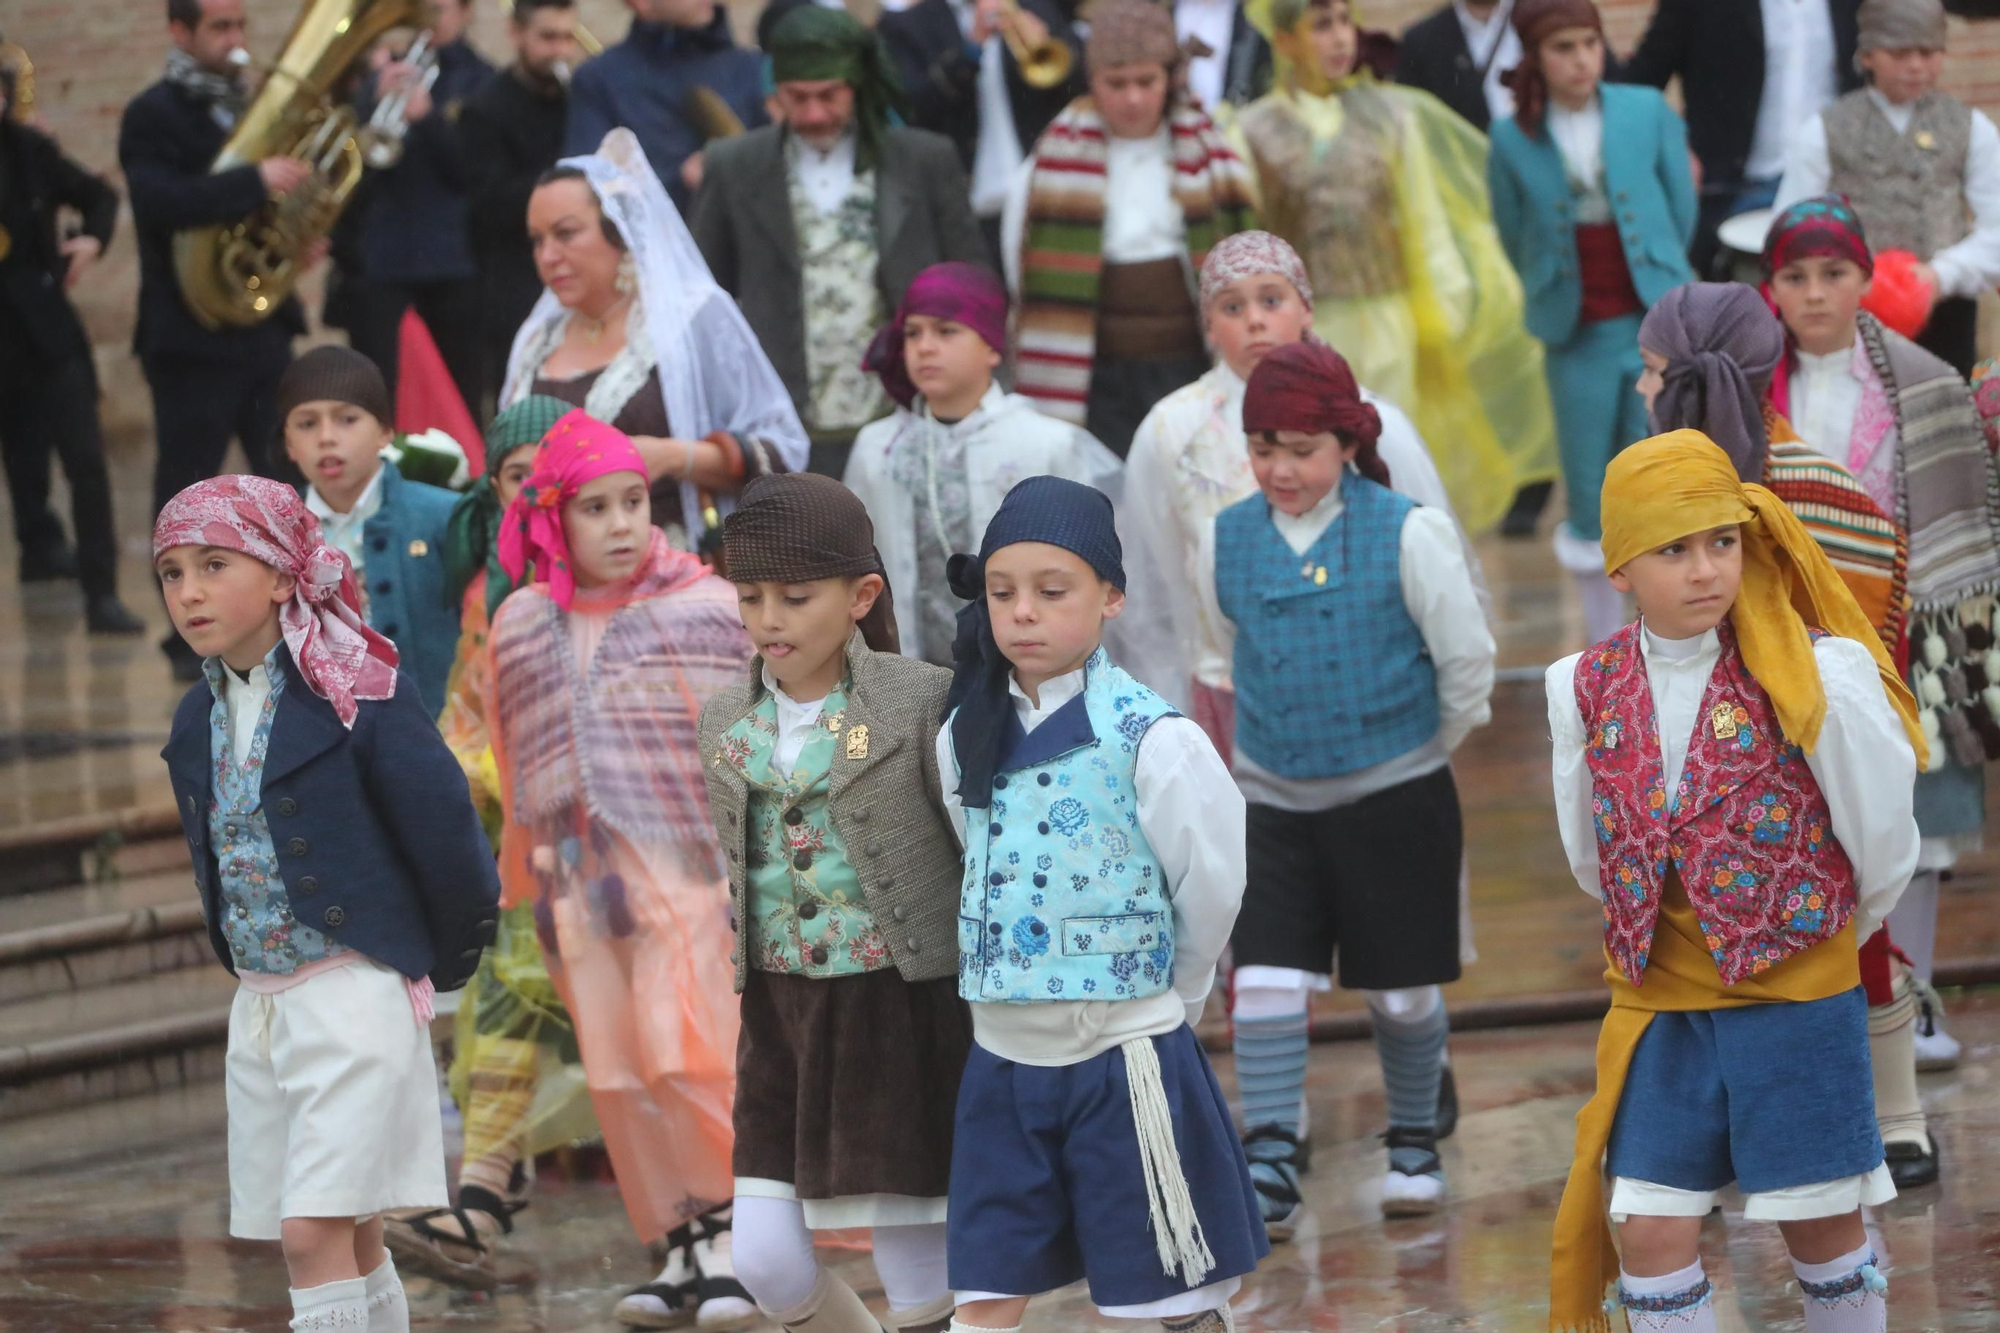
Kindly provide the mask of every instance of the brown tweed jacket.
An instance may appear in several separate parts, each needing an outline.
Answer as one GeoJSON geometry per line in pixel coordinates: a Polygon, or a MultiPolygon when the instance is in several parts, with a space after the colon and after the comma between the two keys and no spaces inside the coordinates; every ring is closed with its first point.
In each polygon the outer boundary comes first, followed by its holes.
{"type": "MultiPolygon", "coordinates": [[[[912,983],[956,974],[957,924],[962,858],[958,837],[943,802],[935,742],[951,673],[921,661],[869,650],[857,630],[846,649],[851,683],[844,736],[866,726],[866,757],[853,757],[852,741],[836,747],[828,795],[830,817],[849,851],[869,905],[901,976],[912,983]]],[[[761,657],[755,657],[744,683],[720,690],[701,711],[698,735],[712,812],[727,864],[737,942],[733,955],[736,991],[743,991],[748,974],[746,947],[748,834],[747,783],[721,755],[722,735],[755,707],[764,695],[761,657]]]]}

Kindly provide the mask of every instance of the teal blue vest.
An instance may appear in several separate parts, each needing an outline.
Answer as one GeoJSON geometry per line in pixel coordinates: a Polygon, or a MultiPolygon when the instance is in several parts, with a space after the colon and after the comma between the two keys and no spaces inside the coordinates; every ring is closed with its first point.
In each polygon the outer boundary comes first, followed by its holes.
{"type": "Polygon", "coordinates": [[[1343,511],[1304,555],[1294,552],[1271,521],[1269,501],[1257,493],[1217,515],[1215,584],[1220,611],[1234,624],[1235,745],[1250,761],[1280,777],[1305,780],[1341,776],[1397,758],[1434,738],[1441,722],[1433,665],[1420,629],[1407,610],[1401,585],[1400,536],[1413,501],[1349,470],[1342,479],[1343,511]]]}
{"type": "Polygon", "coordinates": [[[990,809],[966,811],[966,873],[961,893],[959,991],[967,1001],[1032,1002],[1139,999],[1166,991],[1171,983],[1173,954],[1172,907],[1163,869],[1140,828],[1134,778],[1139,745],[1153,722],[1175,714],[1169,704],[1110,662],[1101,649],[1086,664],[1086,688],[1027,734],[1010,713],[1010,737],[1002,749],[990,809]]]}

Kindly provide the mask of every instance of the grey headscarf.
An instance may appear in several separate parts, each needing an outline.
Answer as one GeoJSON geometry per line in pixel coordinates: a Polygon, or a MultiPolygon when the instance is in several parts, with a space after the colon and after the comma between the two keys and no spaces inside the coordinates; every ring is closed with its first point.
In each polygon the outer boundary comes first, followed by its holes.
{"type": "Polygon", "coordinates": [[[1669,291],[1646,315],[1639,334],[1640,348],[1668,359],[1663,388],[1651,411],[1652,429],[1658,433],[1688,427],[1703,432],[1728,454],[1743,482],[1762,482],[1768,448],[1762,401],[1785,350],[1784,326],[1754,288],[1736,283],[1690,283],[1669,291]]]}
{"type": "Polygon", "coordinates": [[[1866,0],[1859,8],[1857,55],[1879,49],[1894,50],[1909,49],[1942,50],[1947,46],[1947,15],[1941,0],[1866,0]]]}

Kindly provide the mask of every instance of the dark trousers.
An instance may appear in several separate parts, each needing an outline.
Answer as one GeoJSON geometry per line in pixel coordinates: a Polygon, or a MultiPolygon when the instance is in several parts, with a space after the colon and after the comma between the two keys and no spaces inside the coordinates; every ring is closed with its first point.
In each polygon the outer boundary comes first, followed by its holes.
{"type": "Polygon", "coordinates": [[[297,480],[284,456],[276,407],[277,386],[290,359],[288,345],[279,356],[247,362],[152,355],[141,359],[155,408],[156,450],[153,495],[154,515],[181,489],[220,473],[232,437],[240,443],[253,473],[289,481],[297,480]]]}
{"type": "Polygon", "coordinates": [[[406,284],[368,281],[360,292],[349,328],[351,346],[377,363],[394,402],[399,370],[400,325],[404,312],[413,306],[427,327],[466,406],[476,421],[483,423],[486,364],[490,354],[482,326],[485,304],[477,281],[471,278],[406,284]]]}
{"type": "Polygon", "coordinates": [[[1961,377],[1969,378],[1977,359],[1978,306],[1974,299],[1953,297],[1943,299],[1937,302],[1925,327],[1916,341],[1921,346],[1951,365],[1961,377]]]}
{"type": "Polygon", "coordinates": [[[1207,359],[1148,361],[1108,359],[1100,356],[1093,362],[1086,408],[1086,429],[1122,459],[1126,456],[1137,429],[1154,405],[1169,394],[1199,378],[1211,368],[1207,359]]]}
{"type": "Polygon", "coordinates": [[[64,532],[48,503],[52,478],[51,456],[59,458],[69,484],[79,580],[87,597],[115,594],[118,546],[98,412],[98,391],[90,361],[79,355],[49,366],[32,357],[0,363],[0,453],[13,503],[15,527],[23,558],[65,546],[64,532]]]}

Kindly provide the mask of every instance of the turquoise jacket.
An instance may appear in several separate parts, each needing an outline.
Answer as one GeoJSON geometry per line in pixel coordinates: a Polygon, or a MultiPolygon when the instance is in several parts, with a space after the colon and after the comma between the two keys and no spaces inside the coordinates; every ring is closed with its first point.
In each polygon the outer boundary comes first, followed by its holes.
{"type": "MultiPolygon", "coordinates": [[[[1698,200],[1690,168],[1684,123],[1656,89],[1607,83],[1600,88],[1606,148],[1605,183],[1638,296],[1648,309],[1671,288],[1696,280],[1686,255],[1697,222],[1698,200]]],[[[1495,225],[1525,289],[1527,330],[1550,347],[1565,343],[1576,333],[1582,297],[1569,186],[1561,155],[1546,127],[1531,136],[1510,117],[1492,126],[1488,175],[1495,225]]]]}
{"type": "Polygon", "coordinates": [[[434,718],[442,711],[460,627],[459,608],[448,601],[442,551],[448,519],[458,497],[450,490],[402,478],[394,464],[384,458],[380,508],[363,526],[365,595],[369,624],[394,642],[401,656],[400,668],[415,679],[426,712],[434,718]]]}

